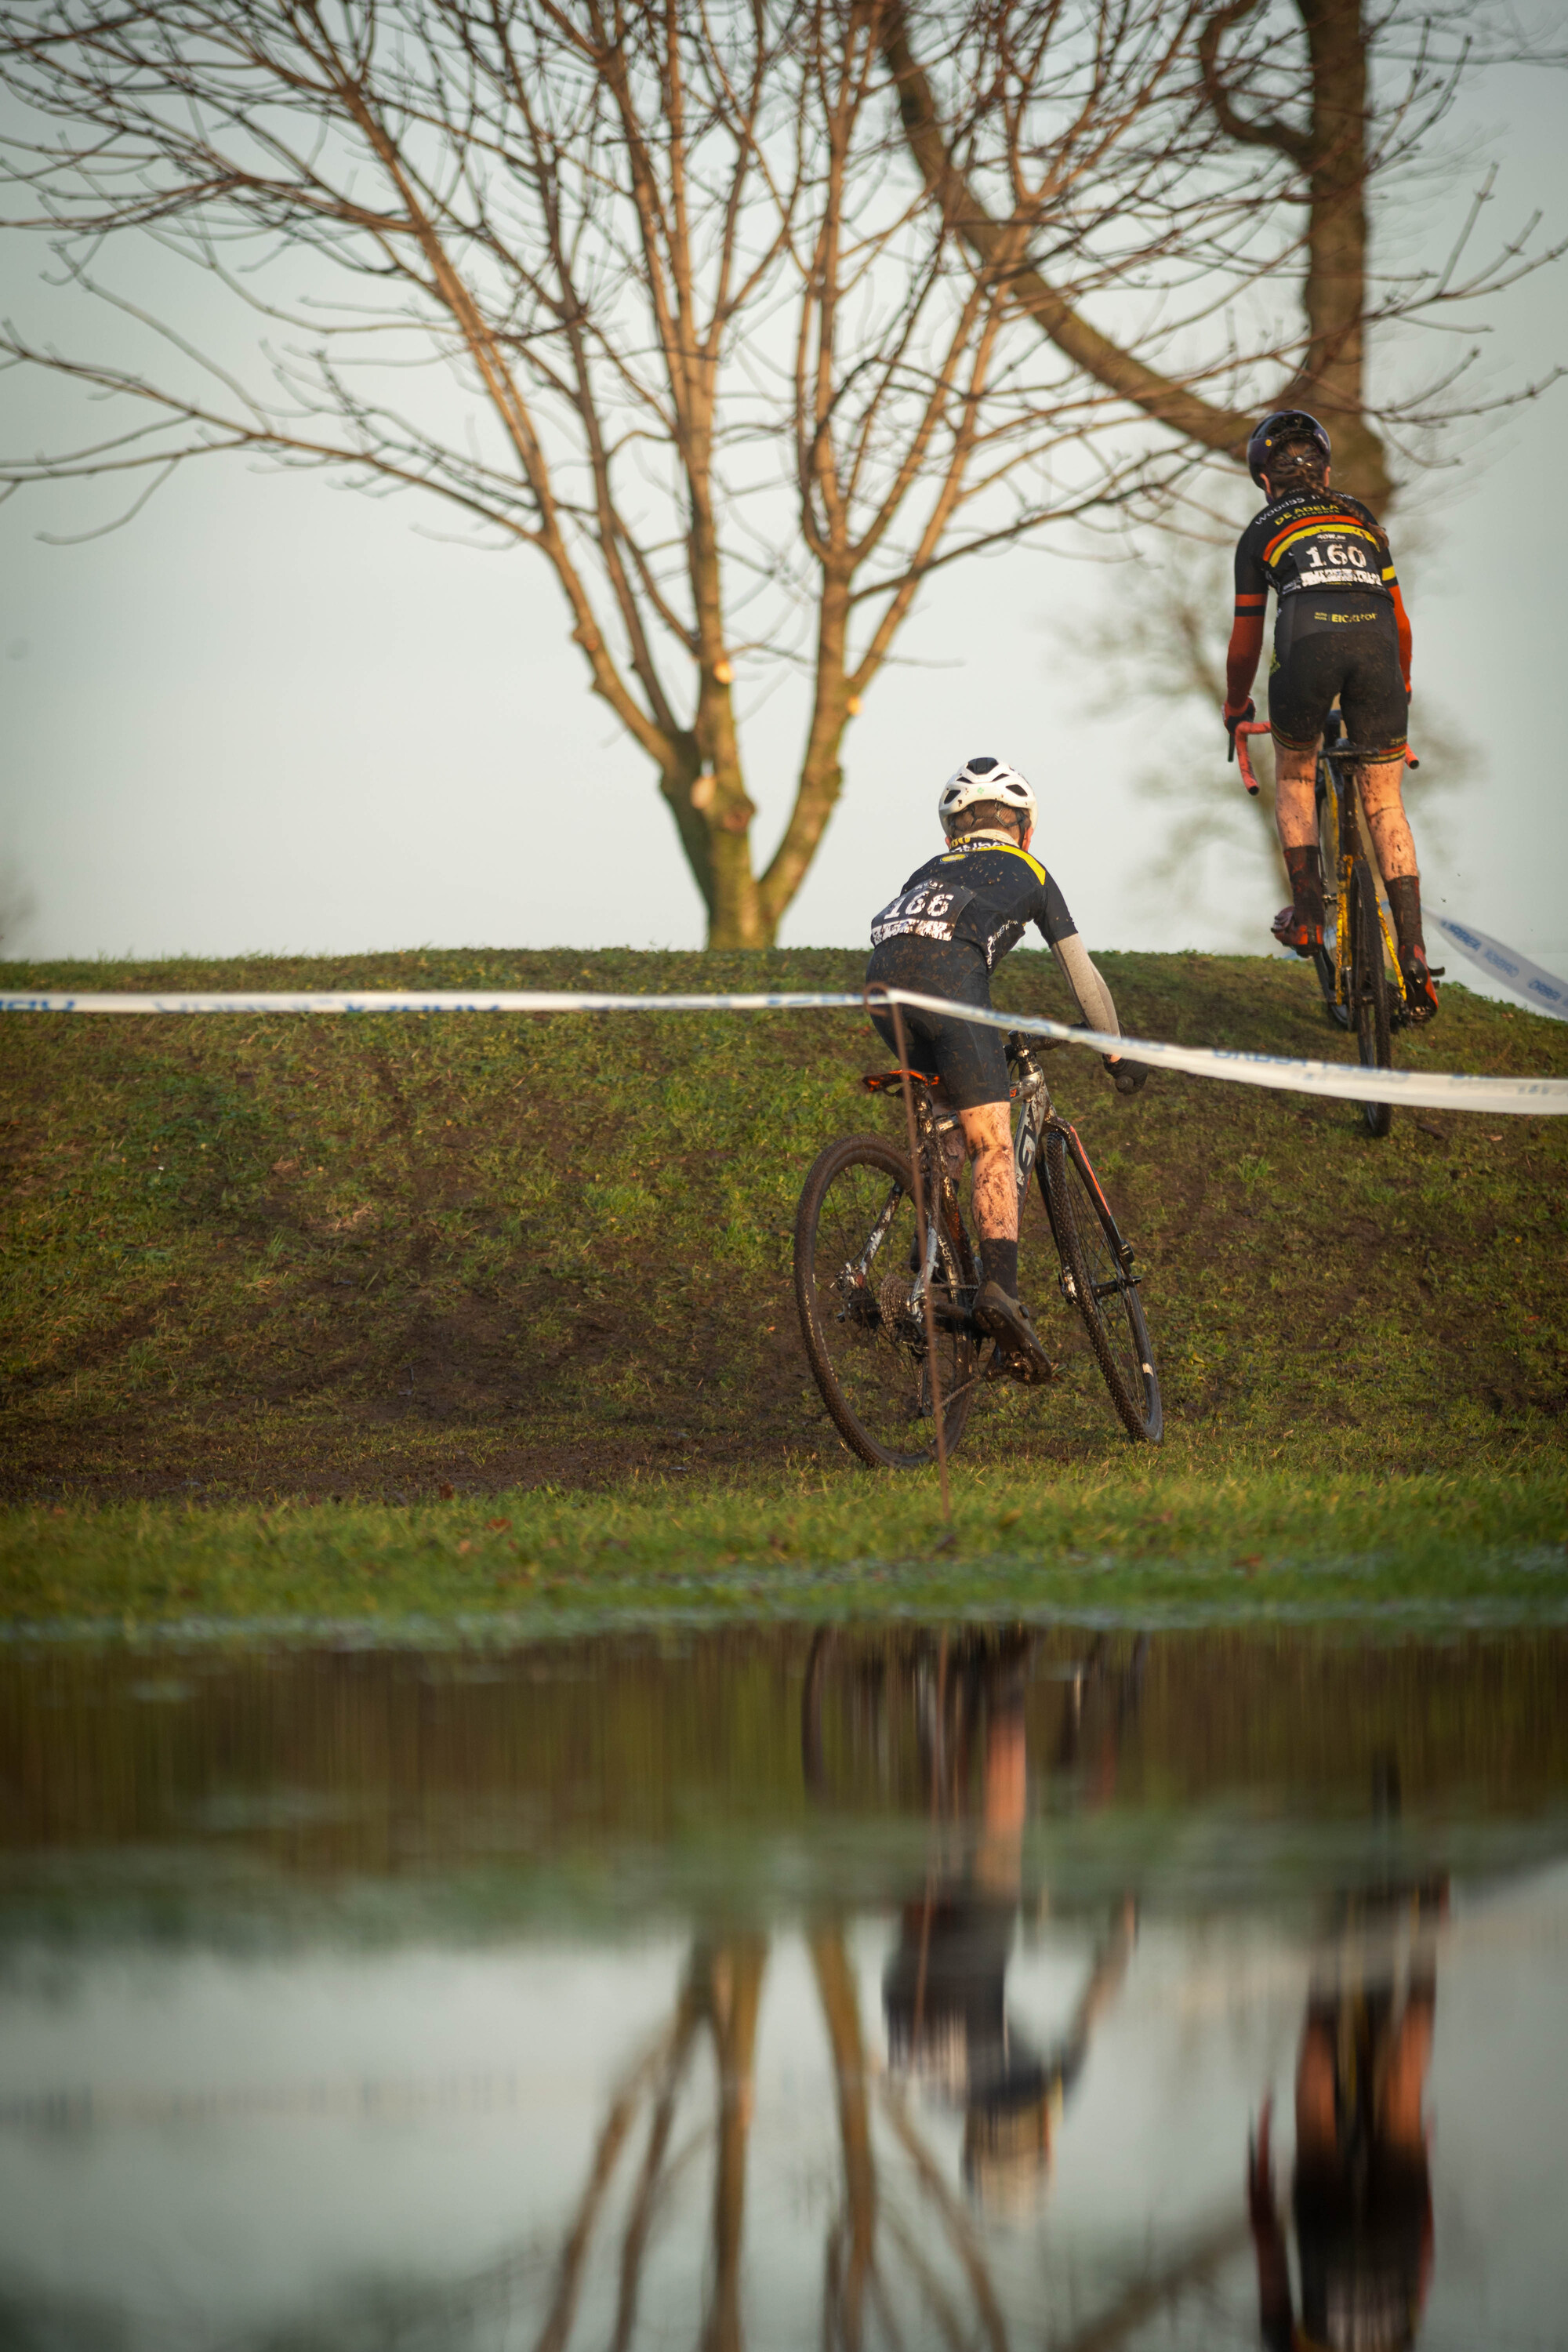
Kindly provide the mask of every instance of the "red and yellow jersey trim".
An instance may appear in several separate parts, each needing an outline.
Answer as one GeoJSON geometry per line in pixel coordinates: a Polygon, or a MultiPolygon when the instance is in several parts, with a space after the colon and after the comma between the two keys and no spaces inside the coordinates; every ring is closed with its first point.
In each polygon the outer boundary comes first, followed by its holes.
{"type": "Polygon", "coordinates": [[[1279,555],[1300,538],[1318,535],[1331,530],[1337,535],[1352,535],[1375,547],[1379,542],[1378,534],[1356,518],[1342,514],[1322,514],[1294,520],[1265,547],[1263,561],[1272,566],[1279,555]]]}

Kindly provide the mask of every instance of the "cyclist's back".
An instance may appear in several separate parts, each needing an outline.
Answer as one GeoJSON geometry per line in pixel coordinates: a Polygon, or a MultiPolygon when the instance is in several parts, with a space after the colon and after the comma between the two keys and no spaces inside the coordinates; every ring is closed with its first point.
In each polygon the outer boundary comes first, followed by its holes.
{"type": "MultiPolygon", "coordinates": [[[[1027,781],[1003,762],[988,755],[970,760],[943,787],[938,811],[948,845],[917,870],[872,921],[868,982],[988,1010],[991,971],[1033,923],[1050,948],[1086,1025],[1102,1033],[1120,1034],[1115,1003],[1082,945],[1062,894],[1046,868],[1027,853],[1037,807],[1027,781]]],[[[1002,1033],[959,1017],[906,1006],[902,1014],[910,1052],[919,1066],[940,1076],[942,1107],[957,1113],[974,1169],[974,1202],[984,1276],[975,1312],[995,1339],[1045,1366],[1046,1359],[1017,1293],[1017,1195],[1012,1154],[1008,1074],[1002,1033]]],[[[1147,1075],[1108,1055],[1120,1091],[1133,1092],[1147,1075]]],[[[897,1051],[896,1029],[889,1013],[873,1015],[879,1035],[897,1051]]]]}
{"type": "Polygon", "coordinates": [[[1239,622],[1255,614],[1260,636],[1267,592],[1277,594],[1277,615],[1269,688],[1270,725],[1278,741],[1293,749],[1314,751],[1327,709],[1338,696],[1352,740],[1388,758],[1403,752],[1406,738],[1410,633],[1387,537],[1364,504],[1323,487],[1302,485],[1269,500],[1242,532],[1236,556],[1236,615],[1239,622]]]}
{"type": "Polygon", "coordinates": [[[1306,957],[1321,948],[1326,912],[1313,787],[1318,751],[1329,710],[1337,698],[1349,740],[1369,756],[1360,771],[1360,793],[1394,920],[1405,998],[1413,1019],[1429,1020],[1437,1009],[1436,991],[1424,955],[1418,866],[1401,793],[1410,691],[1412,636],[1386,533],[1364,503],[1332,489],[1330,436],[1307,412],[1290,410],[1264,418],[1248,441],[1248,467],[1267,502],[1243,530],[1237,548],[1235,617],[1227,656],[1224,721],[1229,732],[1254,714],[1250,689],[1261,651],[1268,593],[1277,595],[1275,642],[1268,682],[1268,718],[1276,751],[1276,821],[1293,900],[1274,920],[1275,938],[1306,957]]]}
{"type": "MultiPolygon", "coordinates": [[[[1032,923],[1058,957],[1066,941],[1077,942],[1076,927],[1058,885],[1044,866],[1016,844],[990,835],[957,839],[910,875],[897,897],[873,919],[868,981],[989,1008],[991,972],[1032,923]]],[[[994,1029],[911,1012],[907,1017],[935,1049],[941,1033],[940,1063],[947,1104],[955,1110],[1007,1097],[1007,1078],[1003,1041],[994,1029]]],[[[1115,1008],[1102,984],[1092,995],[1093,1027],[1116,1028],[1115,1008]]],[[[1090,1011],[1075,992],[1082,1018],[1090,1022],[1090,1011]]]]}

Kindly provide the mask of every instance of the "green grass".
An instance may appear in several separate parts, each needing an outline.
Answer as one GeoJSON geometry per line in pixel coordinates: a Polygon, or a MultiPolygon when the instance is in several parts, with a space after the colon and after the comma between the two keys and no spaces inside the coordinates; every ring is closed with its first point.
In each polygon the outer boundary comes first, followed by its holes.
{"type": "Polygon", "coordinates": [[[536,1490],[401,1507],[361,1505],[33,1507],[0,1517],[0,1609],[14,1631],[83,1626],[142,1634],[237,1622],[270,1633],[351,1624],[392,1635],[426,1633],[433,1622],[516,1631],[769,1615],[796,1619],[889,1612],[1196,1622],[1250,1617],[1395,1618],[1404,1622],[1568,1620],[1568,1475],[1431,1475],[1373,1481],[1280,1472],[1197,1476],[1151,1452],[1119,1462],[1115,1474],[1070,1472],[1050,1480],[989,1468],[955,1474],[952,1528],[942,1522],[934,1472],[880,1483],[816,1471],[586,1495],[536,1490]]]}
{"type": "MultiPolygon", "coordinates": [[[[466,1513],[512,1518],[511,1570],[538,1555],[529,1609],[554,1607],[549,1540],[606,1596],[621,1569],[571,1548],[625,1512],[637,1570],[662,1595],[683,1558],[716,1581],[727,1555],[771,1569],[805,1592],[802,1562],[919,1561],[935,1520],[924,1486],[870,1476],[847,1462],[805,1370],[789,1287],[789,1224],[804,1172],[825,1139],[895,1121],[853,1081],[885,1057],[855,1016],[0,1019],[5,1204],[0,1234],[0,1500],[13,1507],[0,1558],[0,1615],[325,1612],[516,1608],[495,1542],[447,1535],[466,1513]]],[[[1140,1251],[1166,1403],[1167,1444],[1152,1458],[1126,1445],[1076,1326],[1055,1295],[1037,1201],[1025,1227],[1024,1281],[1063,1370],[1046,1392],[988,1390],[957,1461],[958,1515],[1022,1509],[1027,1549],[963,1532],[962,1585],[1017,1574],[1046,1600],[1103,1589],[1071,1553],[1113,1551],[1131,1577],[1197,1576],[1251,1590],[1233,1559],[1260,1551],[1268,1562],[1386,1558],[1384,1577],[1462,1579],[1465,1545],[1533,1547],[1562,1538],[1568,1282],[1568,1121],[1400,1114],[1386,1142],[1367,1139],[1350,1108],[1160,1074],[1132,1102],[1116,1098],[1092,1056],[1061,1053],[1049,1072],[1140,1251]],[[1436,1537],[1465,1495],[1489,1498],[1472,1535],[1436,1537]]],[[[9,987],[854,986],[862,960],[829,950],[721,956],[558,952],[3,968],[9,987]]],[[[1280,959],[1105,956],[1125,1027],[1158,1037],[1344,1058],[1304,968],[1280,959]]],[[[1568,1028],[1448,988],[1436,1030],[1398,1046],[1405,1066],[1568,1075],[1568,1028]]],[[[1047,957],[1016,953],[998,975],[998,1000],[1017,1010],[1065,1010],[1047,957]]],[[[930,1563],[887,1570],[937,1602],[947,1587],[930,1563]]]]}

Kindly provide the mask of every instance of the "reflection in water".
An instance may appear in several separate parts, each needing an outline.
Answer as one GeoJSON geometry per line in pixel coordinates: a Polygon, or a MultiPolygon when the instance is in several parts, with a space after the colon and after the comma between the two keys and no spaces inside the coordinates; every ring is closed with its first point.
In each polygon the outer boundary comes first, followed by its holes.
{"type": "Polygon", "coordinates": [[[189,1656],[162,1675],[115,1656],[0,1658],[0,2346],[355,2352],[421,2347],[1072,2347],[1519,2346],[1562,2342],[1556,2144],[1568,2076],[1559,1990],[1568,1935],[1568,1751],[1560,1635],[1374,1651],[1275,1637],[1079,1635],[969,1628],[568,1646],[498,1658],[189,1656]],[[1294,2078],[1293,2147],[1278,2152],[1269,2087],[1294,2078]]]}
{"type": "MultiPolygon", "coordinates": [[[[1021,1899],[1027,1801],[1026,1635],[972,1635],[955,1643],[942,1636],[910,1662],[921,1705],[922,1756],[931,1780],[931,1852],[921,1895],[903,1906],[900,1939],[883,1986],[890,2062],[942,2088],[964,2108],[963,2170],[967,2184],[993,2202],[1026,2206],[1049,2169],[1054,2122],[1081,2068],[1095,2021],[1121,1982],[1135,1932],[1137,1908],[1130,1890],[1116,1907],[1068,2025],[1047,2053],[1007,2017],[1005,1981],[1021,1899]],[[977,1822],[968,1814],[972,1747],[981,1749],[977,1822]]],[[[1136,1701],[1145,1645],[1112,1677],[1105,1673],[1103,1635],[1092,1644],[1087,1664],[1064,1682],[1058,1769],[1069,1780],[1079,1756],[1088,1694],[1090,1717],[1108,1680],[1115,1696],[1104,1710],[1093,1799],[1105,1802],[1112,1791],[1121,1728],[1136,1701]]]]}
{"type": "MultiPolygon", "coordinates": [[[[1436,1964],[1436,1925],[1447,1908],[1447,1882],[1440,1879],[1349,1896],[1312,1971],[1295,2073],[1295,2155],[1291,2198],[1299,2255],[1301,2326],[1310,2343],[1374,2352],[1398,2352],[1414,2342],[1427,2295],[1434,2254],[1433,2211],[1424,2097],[1434,2049],[1436,1964]]],[[[1267,2097],[1247,2158],[1248,2206],[1258,2267],[1260,2330],[1269,2352],[1288,2352],[1300,2342],[1285,2240],[1274,2195],[1271,2156],[1272,2102],[1267,2097]]],[[[1397,1766],[1383,1775],[1384,1787],[1397,1793],[1397,1766]]]]}

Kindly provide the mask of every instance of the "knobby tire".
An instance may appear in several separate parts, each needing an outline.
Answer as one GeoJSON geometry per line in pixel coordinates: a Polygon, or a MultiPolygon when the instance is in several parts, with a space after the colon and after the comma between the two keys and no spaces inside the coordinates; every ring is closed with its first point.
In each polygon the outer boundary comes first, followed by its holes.
{"type": "Polygon", "coordinates": [[[1158,1444],[1163,1437],[1163,1406],[1152,1345],[1135,1283],[1117,1252],[1113,1224],[1064,1134],[1054,1129],[1047,1131],[1038,1163],[1047,1212],[1062,1264],[1065,1287],[1079,1311],[1115,1409],[1133,1441],[1158,1444]]]}
{"type": "Polygon", "coordinates": [[[1340,880],[1340,846],[1337,796],[1332,790],[1323,791],[1320,786],[1316,799],[1321,867],[1324,878],[1325,913],[1323,942],[1312,954],[1328,1020],[1342,1032],[1352,1026],[1351,1009],[1338,1002],[1337,912],[1340,880]]]}
{"type": "MultiPolygon", "coordinates": [[[[871,1466],[910,1469],[936,1459],[924,1323],[900,1306],[913,1282],[916,1223],[910,1160],[879,1136],[846,1138],[824,1149],[805,1178],[795,1225],[795,1285],[803,1339],[814,1378],[834,1424],[851,1451],[871,1466]],[[866,1274],[858,1279],[854,1268],[890,1202],[893,1212],[866,1274]]],[[[973,1401],[980,1353],[973,1334],[938,1320],[937,1353],[946,1446],[951,1453],[962,1437],[973,1401]]]]}
{"type": "MultiPolygon", "coordinates": [[[[1363,857],[1357,859],[1352,877],[1351,935],[1352,945],[1352,982],[1359,1055],[1363,1067],[1386,1069],[1392,1067],[1392,1031],[1391,1001],[1375,884],[1368,862],[1363,857]]],[[[1381,1138],[1390,1133],[1394,1109],[1388,1103],[1363,1103],[1363,1118],[1371,1136],[1381,1138]]]]}
{"type": "MultiPolygon", "coordinates": [[[[1336,1027],[1356,1033],[1359,1060],[1363,1067],[1392,1067],[1393,1001],[1384,961],[1375,877],[1358,831],[1348,883],[1347,939],[1349,968],[1343,1002],[1340,1002],[1337,912],[1341,866],[1340,799],[1337,790],[1319,788],[1316,803],[1325,887],[1325,940],[1313,958],[1327,1014],[1336,1027]]],[[[1360,1106],[1365,1129],[1373,1137],[1384,1138],[1392,1128],[1393,1108],[1386,1104],[1364,1103],[1360,1106]]]]}

